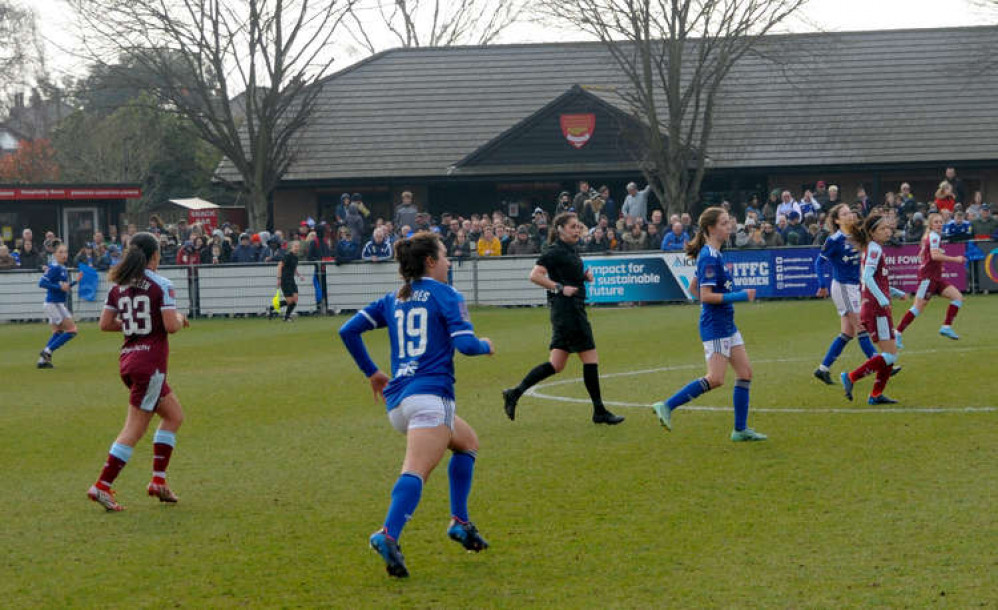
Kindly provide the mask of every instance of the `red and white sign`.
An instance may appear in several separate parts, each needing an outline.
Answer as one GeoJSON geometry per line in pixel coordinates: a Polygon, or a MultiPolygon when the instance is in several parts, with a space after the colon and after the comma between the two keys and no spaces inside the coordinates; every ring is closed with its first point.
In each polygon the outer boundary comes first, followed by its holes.
{"type": "Polygon", "coordinates": [[[58,188],[16,188],[0,187],[0,200],[47,200],[51,199],[66,200],[97,199],[136,199],[142,197],[141,188],[78,188],[74,187],[58,188]]]}
{"type": "Polygon", "coordinates": [[[218,227],[218,209],[201,209],[199,210],[189,210],[188,215],[188,224],[200,223],[203,228],[207,233],[211,233],[214,229],[218,227]]]}
{"type": "Polygon", "coordinates": [[[563,135],[570,144],[576,149],[580,149],[586,145],[591,138],[594,132],[596,119],[594,113],[587,113],[585,114],[566,114],[560,115],[560,123],[563,135]]]}

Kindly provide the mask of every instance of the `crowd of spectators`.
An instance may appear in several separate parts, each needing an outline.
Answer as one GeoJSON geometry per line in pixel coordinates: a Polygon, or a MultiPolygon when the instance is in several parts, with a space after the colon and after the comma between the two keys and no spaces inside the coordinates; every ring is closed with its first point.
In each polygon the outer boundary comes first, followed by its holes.
{"type": "MultiPolygon", "coordinates": [[[[301,241],[303,260],[344,262],[393,260],[393,243],[423,229],[439,233],[452,259],[538,254],[545,244],[553,216],[568,210],[577,213],[585,228],[579,247],[587,253],[660,250],[680,252],[696,230],[691,213],[673,214],[666,220],[661,209],[650,207],[651,187],[629,183],[621,206],[606,185],[594,188],[586,181],[579,181],[577,193],[561,192],[549,211],[541,207],[534,208],[528,221],[518,223],[500,210],[466,216],[444,212],[437,219],[416,204],[411,192],[403,192],[391,218],[373,216],[360,194],[343,193],[330,219],[306,219],[290,231],[245,231],[230,222],[209,230],[199,224],[167,224],[153,214],[146,230],[159,236],[163,264],[192,265],[280,262],[291,241],[301,241]]],[[[737,229],[730,238],[729,248],[757,248],[800,245],[821,245],[828,236],[825,219],[830,209],[844,200],[839,188],[821,181],[797,194],[789,189],[773,189],[763,204],[756,195],[742,204],[721,203],[737,220],[737,229]]],[[[895,219],[894,244],[918,242],[923,236],[928,215],[939,212],[943,217],[946,240],[998,239],[998,223],[979,190],[966,199],[964,184],[950,166],[931,201],[917,201],[908,182],[886,195],[880,206],[872,202],[862,186],[848,203],[862,216],[879,207],[895,219]]],[[[113,226],[107,235],[99,232],[71,258],[74,267],[83,262],[101,271],[115,265],[138,228],[131,223],[120,236],[113,226]]],[[[40,269],[50,261],[59,239],[49,230],[38,248],[31,229],[25,229],[12,252],[0,243],[0,269],[40,269]]]]}

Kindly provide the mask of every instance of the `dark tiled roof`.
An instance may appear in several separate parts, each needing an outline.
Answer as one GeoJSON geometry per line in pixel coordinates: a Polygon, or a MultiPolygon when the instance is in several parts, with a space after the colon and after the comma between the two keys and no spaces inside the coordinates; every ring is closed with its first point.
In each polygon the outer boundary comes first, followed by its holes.
{"type": "MultiPolygon", "coordinates": [[[[998,32],[997,27],[779,35],[766,41],[765,55],[786,58],[780,62],[747,56],[728,77],[708,152],[716,167],[769,167],[976,160],[998,159],[998,78],[980,70],[998,32]]],[[[300,153],[285,180],[317,180],[342,178],[443,177],[450,167],[578,84],[596,91],[627,84],[600,43],[547,44],[393,50],[374,56],[329,78],[300,153]]],[[[598,93],[602,99],[615,103],[613,93],[598,93]]]]}

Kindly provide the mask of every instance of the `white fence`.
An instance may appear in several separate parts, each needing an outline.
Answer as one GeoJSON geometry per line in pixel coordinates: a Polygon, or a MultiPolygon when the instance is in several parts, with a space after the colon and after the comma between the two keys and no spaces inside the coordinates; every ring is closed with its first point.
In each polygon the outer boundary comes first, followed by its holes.
{"type": "MultiPolygon", "coordinates": [[[[161,267],[158,272],[172,281],[176,292],[179,309],[197,316],[264,314],[278,288],[276,266],[272,264],[185,267],[161,267]]],[[[401,285],[395,262],[345,264],[303,262],[299,266],[299,312],[357,310],[388,292],[396,290],[401,285]],[[324,299],[317,302],[313,277],[318,276],[324,299]]],[[[451,282],[472,305],[543,305],[546,301],[545,293],[527,280],[535,257],[504,257],[452,261],[451,282]]],[[[41,272],[0,272],[0,322],[45,320],[42,306],[44,291],[38,287],[41,272]]],[[[69,305],[77,319],[95,319],[99,317],[108,287],[106,272],[100,272],[96,301],[85,301],[73,290],[69,305]]]]}

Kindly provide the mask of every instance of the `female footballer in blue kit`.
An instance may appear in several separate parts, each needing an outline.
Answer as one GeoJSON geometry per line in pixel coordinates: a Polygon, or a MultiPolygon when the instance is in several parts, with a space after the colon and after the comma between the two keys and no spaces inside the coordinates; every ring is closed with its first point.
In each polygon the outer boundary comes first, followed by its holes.
{"type": "Polygon", "coordinates": [[[685,248],[687,257],[697,261],[697,284],[702,305],[699,326],[707,363],[707,375],[691,382],[667,400],[655,403],[653,410],[666,430],[672,431],[671,413],[674,409],[723,384],[729,362],[737,375],[733,395],[735,416],[734,429],[731,434],[731,441],[764,441],[766,436],[747,427],[749,404],[749,391],[752,371],[742,337],[735,325],[733,302],[754,301],[756,289],[733,291],[733,280],[725,268],[720,250],[732,231],[731,218],[722,207],[710,207],[701,214],[698,221],[699,231],[685,248]]]}
{"type": "Polygon", "coordinates": [[[54,368],[52,361],[52,353],[77,336],[77,328],[71,314],[66,306],[67,296],[71,288],[76,282],[70,280],[68,272],[65,266],[68,258],[68,247],[64,244],[57,244],[54,253],[54,262],[49,265],[45,273],[39,281],[39,286],[47,291],[44,303],[44,309],[50,323],[53,333],[46,345],[40,353],[37,368],[54,368]]]}
{"type": "Polygon", "coordinates": [[[470,493],[478,444],[476,432],[455,413],[453,349],[467,355],[489,355],[495,352],[490,340],[476,337],[462,296],[446,283],[449,267],[445,246],[434,233],[421,232],[396,244],[395,251],[404,285],[395,293],[390,293],[356,313],[340,330],[341,338],[360,369],[367,376],[376,397],[386,401],[389,419],[395,430],[407,435],[407,447],[401,473],[391,493],[391,502],[383,527],[370,537],[370,546],[384,558],[389,576],[405,577],[409,574],[397,541],[403,528],[419,503],[423,485],[448,448],[453,452],[448,468],[452,517],[447,535],[470,551],[477,552],[489,547],[468,517],[467,499],[470,493]],[[388,327],[391,346],[392,379],[378,369],[369,356],[361,336],[365,331],[388,327]]]}
{"type": "Polygon", "coordinates": [[[843,203],[832,208],[828,214],[827,227],[834,232],[826,240],[815,264],[820,287],[817,296],[822,298],[831,295],[841,320],[841,332],[832,342],[823,360],[813,374],[816,378],[829,385],[833,384],[830,373],[830,368],[841,354],[844,348],[853,338],[858,336],[858,344],[868,359],[878,353],[859,318],[861,302],[860,287],[860,254],[854,246],[849,236],[857,220],[857,216],[848,205],[843,203]],[[823,272],[825,265],[830,265],[833,271],[830,289],[823,272]]]}

